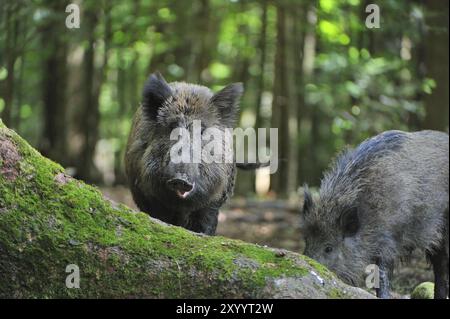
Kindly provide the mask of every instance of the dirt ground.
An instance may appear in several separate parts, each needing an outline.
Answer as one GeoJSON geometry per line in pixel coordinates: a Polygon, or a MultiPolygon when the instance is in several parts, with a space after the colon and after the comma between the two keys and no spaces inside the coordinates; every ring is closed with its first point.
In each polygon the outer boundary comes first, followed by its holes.
{"type": "MultiPolygon", "coordinates": [[[[218,235],[276,248],[281,248],[301,253],[304,247],[298,225],[298,213],[295,203],[290,204],[280,201],[263,202],[255,200],[247,200],[243,198],[234,198],[227,205],[222,208],[219,217],[218,235]]],[[[400,264],[395,270],[392,284],[395,297],[400,298],[407,298],[415,286],[424,281],[433,281],[432,271],[422,252],[415,251],[409,260],[400,264]]],[[[113,200],[135,208],[131,195],[125,187],[115,187],[113,188],[102,188],[102,192],[109,198],[113,200]]]]}

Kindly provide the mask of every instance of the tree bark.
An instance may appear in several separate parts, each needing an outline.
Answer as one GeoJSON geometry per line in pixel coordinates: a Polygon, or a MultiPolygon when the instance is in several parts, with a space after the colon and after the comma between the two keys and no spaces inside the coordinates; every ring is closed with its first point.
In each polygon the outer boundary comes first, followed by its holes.
{"type": "MultiPolygon", "coordinates": [[[[116,82],[116,88],[117,100],[119,105],[119,109],[117,115],[118,121],[123,121],[125,117],[129,117],[132,116],[130,110],[130,105],[134,106],[139,105],[139,101],[135,100],[131,103],[127,100],[126,91],[127,93],[126,86],[127,82],[134,82],[133,78],[127,81],[126,72],[125,68],[120,66],[124,65],[121,50],[118,50],[117,57],[118,60],[122,62],[118,64],[121,65],[117,68],[116,75],[117,75],[116,82]]],[[[115,174],[114,183],[116,185],[126,185],[126,179],[123,159],[124,155],[125,145],[127,140],[126,137],[120,141],[121,146],[116,148],[114,152],[114,176],[115,174]]],[[[139,87],[136,82],[129,88],[134,92],[139,87]]],[[[136,53],[133,63],[133,67],[135,68],[136,62],[138,57],[136,53]]],[[[139,94],[134,99],[141,96],[139,94]]],[[[130,73],[138,73],[134,71],[130,73]]],[[[130,97],[132,101],[133,98],[130,97]]]]}
{"type": "Polygon", "coordinates": [[[63,16],[59,14],[64,11],[65,7],[64,3],[46,1],[52,10],[42,28],[42,47],[45,47],[44,54],[45,58],[43,64],[44,74],[42,83],[42,87],[44,106],[44,122],[43,137],[41,142],[40,149],[44,154],[54,160],[65,164],[67,151],[67,98],[66,94],[67,86],[67,41],[65,38],[65,34],[60,32],[60,25],[64,23],[63,16]]]}
{"type": "Polygon", "coordinates": [[[0,298],[179,298],[343,298],[372,298],[372,295],[360,289],[347,286],[322,266],[308,258],[291,252],[266,248],[220,237],[211,237],[193,233],[178,227],[167,225],[148,216],[107,200],[94,188],[65,175],[62,167],[44,158],[14,132],[8,129],[0,121],[0,298]],[[75,273],[76,266],[79,270],[79,288],[66,288],[75,273]]]}
{"type": "Polygon", "coordinates": [[[294,69],[295,81],[297,85],[295,90],[297,105],[297,127],[298,143],[296,147],[297,157],[297,184],[302,185],[305,181],[305,163],[307,163],[307,159],[308,153],[305,146],[307,146],[306,142],[301,143],[303,138],[308,135],[304,128],[304,123],[309,120],[306,104],[304,88],[305,82],[303,68],[303,64],[305,41],[306,29],[304,26],[304,21],[307,21],[307,6],[303,4],[296,8],[295,9],[295,13],[297,17],[294,21],[294,28],[293,33],[295,41],[295,51],[296,53],[294,63],[294,69]]]}
{"type": "Polygon", "coordinates": [[[426,116],[424,124],[424,128],[437,130],[448,131],[449,123],[449,40],[448,28],[449,18],[448,14],[449,6],[449,1],[430,0],[425,2],[428,9],[426,23],[428,28],[428,32],[426,38],[425,53],[427,76],[436,81],[436,87],[431,94],[425,97],[426,116]]]}
{"type": "MultiPolygon", "coordinates": [[[[262,0],[261,7],[262,5],[261,22],[261,27],[260,36],[258,41],[259,57],[259,67],[260,73],[257,80],[257,94],[255,106],[255,129],[257,134],[257,138],[259,138],[258,133],[258,129],[267,127],[263,122],[263,118],[261,112],[261,108],[263,96],[265,89],[265,76],[266,68],[265,68],[267,57],[267,32],[268,0],[262,0]]],[[[256,172],[251,172],[253,191],[257,192],[256,191],[256,172]]]]}
{"type": "Polygon", "coordinates": [[[108,58],[110,41],[112,36],[111,25],[111,19],[109,15],[110,5],[106,1],[104,10],[105,20],[104,43],[104,47],[101,67],[97,68],[95,66],[96,53],[95,46],[97,41],[94,32],[99,19],[99,15],[95,7],[88,7],[85,13],[85,22],[87,26],[88,38],[89,43],[84,53],[83,60],[83,69],[84,85],[83,89],[84,99],[83,107],[84,121],[82,128],[84,140],[81,152],[81,158],[77,170],[77,176],[85,181],[98,182],[102,182],[102,177],[94,162],[96,148],[100,135],[100,122],[101,118],[99,100],[101,88],[107,71],[108,58]]]}
{"type": "MultiPolygon", "coordinates": [[[[301,163],[303,164],[302,173],[303,171],[303,182],[314,185],[320,184],[320,177],[321,172],[318,164],[319,162],[316,149],[320,142],[319,121],[320,116],[318,108],[308,103],[304,96],[303,98],[304,108],[303,106],[304,117],[308,120],[310,128],[307,138],[307,142],[304,146],[304,150],[301,163]],[[309,157],[305,160],[305,154],[309,157]]],[[[315,7],[315,1],[306,7],[306,18],[304,42],[303,51],[302,68],[303,84],[314,83],[314,68],[317,46],[316,31],[317,19],[317,15],[315,7]]]]}
{"type": "Polygon", "coordinates": [[[283,197],[287,196],[287,183],[289,176],[288,168],[289,150],[289,130],[288,123],[289,119],[288,98],[288,90],[286,70],[286,9],[280,4],[277,8],[277,35],[275,61],[275,71],[273,92],[272,115],[272,127],[279,128],[279,157],[280,159],[278,171],[271,176],[271,190],[275,191],[279,196],[283,197]]]}
{"type": "Polygon", "coordinates": [[[285,124],[287,127],[287,134],[289,143],[287,152],[288,160],[286,169],[287,171],[286,190],[287,194],[292,194],[296,192],[298,185],[297,174],[298,176],[298,146],[299,142],[298,117],[298,110],[299,104],[297,90],[297,78],[295,72],[291,72],[296,69],[296,55],[297,51],[295,33],[295,21],[300,18],[296,14],[295,5],[291,5],[287,7],[286,18],[286,60],[285,64],[286,70],[286,81],[288,98],[287,99],[287,116],[285,124]]]}
{"type": "Polygon", "coordinates": [[[4,101],[4,108],[0,115],[8,125],[12,125],[13,103],[15,88],[15,65],[18,55],[17,49],[18,31],[20,19],[17,15],[21,5],[17,3],[8,3],[4,9],[6,14],[5,21],[6,35],[5,42],[6,46],[5,51],[5,63],[7,72],[7,76],[5,80],[2,96],[4,101]]]}

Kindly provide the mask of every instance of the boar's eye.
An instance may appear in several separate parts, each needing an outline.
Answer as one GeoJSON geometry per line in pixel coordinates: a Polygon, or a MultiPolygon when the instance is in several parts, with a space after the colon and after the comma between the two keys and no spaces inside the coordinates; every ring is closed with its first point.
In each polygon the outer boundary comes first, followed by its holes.
{"type": "Polygon", "coordinates": [[[333,250],[334,249],[330,246],[326,246],[324,250],[326,254],[327,253],[328,254],[332,252],[333,250]]]}

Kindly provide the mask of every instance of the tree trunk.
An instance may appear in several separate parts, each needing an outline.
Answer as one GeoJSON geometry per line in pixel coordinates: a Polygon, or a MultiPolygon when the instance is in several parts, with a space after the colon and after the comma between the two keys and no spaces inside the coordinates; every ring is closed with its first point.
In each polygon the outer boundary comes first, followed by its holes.
{"type": "Polygon", "coordinates": [[[53,2],[47,1],[52,10],[43,28],[41,41],[44,48],[44,62],[43,66],[44,70],[43,89],[42,87],[44,106],[44,117],[45,121],[44,126],[43,136],[40,148],[44,154],[54,160],[65,164],[67,151],[67,124],[66,107],[67,71],[67,44],[64,38],[64,31],[62,34],[59,26],[64,25],[64,15],[59,14],[65,10],[65,4],[60,2],[53,2]]]}
{"type": "Polygon", "coordinates": [[[209,65],[211,61],[211,54],[213,50],[216,46],[214,44],[215,41],[214,38],[216,32],[212,29],[216,26],[214,26],[214,17],[213,12],[211,12],[210,4],[210,0],[200,0],[200,9],[198,13],[198,17],[196,22],[197,32],[197,50],[195,56],[196,60],[195,67],[196,74],[197,74],[195,82],[202,82],[204,83],[206,79],[202,76],[204,71],[209,65]],[[202,31],[204,27],[208,32],[203,34],[202,31]]]}
{"type": "MultiPolygon", "coordinates": [[[[311,184],[318,185],[317,180],[318,176],[318,161],[316,148],[319,135],[318,124],[318,112],[317,108],[307,103],[307,101],[303,97],[305,115],[308,119],[310,128],[307,143],[304,147],[304,151],[301,162],[303,166],[302,170],[303,174],[303,181],[311,184]]],[[[314,68],[316,52],[316,36],[317,14],[314,4],[307,7],[306,17],[305,32],[303,52],[302,66],[303,84],[305,85],[314,81],[314,68]]]]}
{"type": "MultiPolygon", "coordinates": [[[[23,88],[24,78],[25,68],[26,56],[24,53],[20,58],[20,63],[17,80],[16,101],[16,110],[15,114],[12,115],[12,126],[16,131],[20,132],[21,116],[21,111],[23,96],[22,92],[23,88]]],[[[23,38],[25,41],[25,32],[23,38]]]]}
{"type": "Polygon", "coordinates": [[[83,89],[84,95],[84,117],[85,121],[82,127],[84,139],[83,147],[81,153],[81,159],[77,171],[77,177],[87,181],[101,182],[101,178],[100,173],[94,163],[95,150],[99,139],[100,112],[99,105],[99,99],[101,87],[103,83],[107,68],[109,48],[111,37],[111,19],[109,15],[109,8],[107,1],[104,8],[105,20],[104,47],[101,68],[95,69],[95,46],[96,40],[94,31],[99,19],[96,8],[91,8],[85,11],[85,20],[88,27],[87,28],[89,43],[83,57],[84,75],[84,85],[83,89]]]}
{"type": "Polygon", "coordinates": [[[294,73],[297,86],[295,91],[297,103],[297,125],[298,143],[296,148],[297,154],[297,183],[300,185],[305,182],[305,164],[307,161],[308,152],[305,148],[306,143],[301,143],[307,134],[305,131],[303,124],[308,120],[308,115],[305,98],[304,88],[305,82],[303,68],[303,64],[304,52],[306,29],[303,25],[306,20],[307,14],[307,6],[304,3],[295,9],[297,17],[294,21],[294,28],[293,33],[295,41],[295,50],[294,73]]]}
{"type": "Polygon", "coordinates": [[[83,139],[84,137],[83,146],[81,152],[81,159],[78,164],[77,173],[77,177],[87,181],[98,181],[99,175],[94,163],[95,150],[99,136],[99,131],[100,113],[94,90],[94,84],[96,75],[95,68],[95,53],[94,48],[95,44],[94,29],[98,19],[97,14],[91,10],[85,11],[85,23],[88,25],[87,32],[89,32],[88,39],[88,45],[84,53],[83,60],[83,97],[84,95],[83,106],[84,122],[82,123],[83,139]]]}
{"type": "Polygon", "coordinates": [[[271,184],[271,189],[276,192],[282,197],[287,195],[288,166],[289,150],[289,131],[288,122],[289,118],[288,109],[288,91],[286,71],[286,14],[285,9],[281,4],[277,8],[277,37],[275,61],[275,69],[272,111],[272,127],[279,128],[279,156],[280,160],[277,173],[272,175],[271,184]]]}
{"type": "Polygon", "coordinates": [[[5,42],[6,46],[5,51],[7,76],[5,80],[2,96],[4,101],[4,108],[0,115],[7,125],[11,125],[13,109],[13,100],[15,89],[15,81],[14,72],[17,54],[18,25],[20,20],[18,16],[19,6],[21,4],[15,3],[9,3],[4,7],[5,13],[6,37],[5,42]]]}
{"type": "Polygon", "coordinates": [[[296,14],[295,5],[287,6],[286,19],[286,60],[285,64],[286,70],[287,99],[287,110],[285,126],[287,126],[287,134],[289,143],[287,152],[288,160],[286,170],[287,170],[286,189],[286,193],[289,195],[295,193],[297,188],[298,164],[298,142],[299,137],[298,132],[298,104],[297,85],[295,72],[291,71],[296,69],[296,59],[297,57],[295,31],[295,21],[299,18],[296,14]]]}
{"type": "MultiPolygon", "coordinates": [[[[266,127],[263,122],[261,111],[261,107],[263,95],[265,88],[265,67],[267,56],[267,26],[268,4],[268,0],[262,0],[261,29],[260,37],[258,43],[258,47],[260,52],[259,57],[259,67],[260,73],[257,82],[257,94],[255,108],[255,128],[258,138],[258,128],[262,128],[266,127]]],[[[256,173],[252,171],[253,190],[256,191],[256,173]]]]}
{"type": "MultiPolygon", "coordinates": [[[[122,62],[120,63],[118,69],[117,67],[116,91],[119,108],[117,115],[119,121],[123,121],[125,117],[130,117],[129,110],[131,105],[133,109],[137,107],[138,103],[128,103],[125,95],[126,91],[126,69],[121,65],[124,65],[121,50],[118,50],[117,59],[122,62]]],[[[124,163],[123,157],[125,146],[126,145],[122,145],[116,148],[114,152],[114,173],[115,177],[114,182],[115,185],[126,185],[126,178],[123,165],[124,163]]],[[[119,142],[121,144],[125,144],[127,140],[126,137],[124,140],[119,142]]],[[[136,86],[132,88],[136,90],[136,86]]],[[[136,96],[140,98],[140,94],[136,96]]]]}
{"type": "MultiPolygon", "coordinates": [[[[191,1],[191,9],[195,18],[192,24],[192,30],[185,29],[187,33],[186,37],[191,38],[191,49],[187,64],[185,78],[187,82],[208,84],[212,80],[210,76],[205,76],[204,72],[208,67],[211,61],[213,50],[216,46],[217,38],[217,29],[218,21],[216,21],[215,12],[211,11],[211,4],[209,0],[199,0],[197,1],[191,1]],[[204,30],[208,30],[208,32],[204,34],[204,30]]],[[[178,54],[183,52],[183,50],[178,50],[178,54]]],[[[184,57],[180,60],[183,61],[184,57]]]]}
{"type": "Polygon", "coordinates": [[[436,87],[431,94],[427,96],[425,100],[426,116],[424,124],[424,128],[444,131],[448,130],[449,122],[449,41],[448,27],[449,19],[448,13],[449,9],[449,1],[429,0],[426,1],[427,9],[427,18],[426,20],[428,31],[426,38],[425,53],[427,76],[436,81],[436,87]]]}
{"type": "Polygon", "coordinates": [[[95,188],[64,175],[62,167],[42,157],[13,131],[7,129],[0,121],[0,298],[52,298],[69,297],[92,298],[240,298],[372,298],[372,295],[360,289],[347,286],[322,266],[308,258],[291,252],[266,248],[220,237],[211,237],[193,233],[175,226],[170,226],[123,206],[108,201],[95,188]],[[67,288],[67,284],[76,284],[77,270],[79,270],[79,288],[67,288]]]}
{"type": "MultiPolygon", "coordinates": [[[[245,88],[249,88],[252,79],[249,70],[251,63],[251,61],[247,54],[239,52],[235,58],[232,76],[231,78],[233,82],[242,82],[244,87],[245,88]]],[[[235,186],[235,194],[245,196],[251,196],[254,192],[255,171],[238,170],[235,186]]],[[[245,24],[239,24],[237,32],[245,39],[244,42],[246,46],[253,46],[251,38],[249,26],[245,24]]],[[[240,1],[239,8],[240,12],[246,12],[247,8],[246,3],[240,1]]],[[[241,101],[241,105],[245,105],[245,100],[241,101]]],[[[237,125],[239,126],[239,118],[237,125]]],[[[248,151],[253,152],[253,149],[248,151]]]]}

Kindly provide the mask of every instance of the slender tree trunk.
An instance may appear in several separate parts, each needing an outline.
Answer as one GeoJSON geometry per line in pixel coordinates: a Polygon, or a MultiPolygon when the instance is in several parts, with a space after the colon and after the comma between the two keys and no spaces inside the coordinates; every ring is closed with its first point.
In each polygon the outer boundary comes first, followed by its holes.
{"type": "MultiPolygon", "coordinates": [[[[144,75],[145,79],[140,79],[139,64],[139,52],[133,51],[133,56],[131,62],[128,66],[123,60],[123,50],[117,50],[117,59],[120,61],[119,66],[116,70],[116,95],[119,107],[116,115],[118,123],[122,123],[125,121],[129,121],[141,100],[142,85],[148,74],[144,75]]],[[[116,130],[117,136],[114,152],[114,185],[126,185],[126,178],[124,164],[125,145],[127,141],[126,133],[121,130],[116,130]]],[[[134,1],[133,6],[133,13],[136,17],[141,11],[141,1],[134,1]]],[[[132,36],[130,40],[132,43],[139,40],[137,30],[136,31],[136,36],[132,36]]],[[[177,18],[179,13],[177,10],[176,14],[177,18]]],[[[157,69],[150,71],[153,72],[157,71],[157,69]]],[[[187,4],[183,2],[183,7],[187,4]]],[[[178,4],[174,7],[178,8],[178,4]]]]}
{"type": "Polygon", "coordinates": [[[306,136],[306,132],[304,132],[303,124],[308,118],[308,113],[307,111],[304,90],[305,81],[304,77],[303,66],[305,30],[303,26],[305,20],[306,22],[306,14],[307,10],[305,5],[296,8],[296,13],[297,17],[294,21],[294,31],[293,31],[295,42],[295,61],[294,68],[295,80],[297,84],[295,94],[296,92],[297,108],[298,141],[297,148],[297,178],[298,184],[305,183],[305,168],[304,166],[307,159],[305,159],[307,152],[305,148],[305,144],[301,143],[302,139],[306,136]]]}
{"type": "Polygon", "coordinates": [[[6,64],[7,76],[5,80],[4,88],[3,92],[4,108],[1,114],[1,116],[7,125],[11,125],[13,110],[13,102],[15,87],[15,74],[14,70],[18,52],[17,51],[17,45],[19,21],[17,14],[19,9],[19,3],[10,2],[5,5],[5,11],[6,37],[5,41],[6,45],[5,51],[6,55],[6,64]]]}
{"type": "Polygon", "coordinates": [[[13,127],[18,131],[20,132],[21,116],[21,110],[23,94],[22,92],[24,80],[25,64],[26,58],[25,60],[26,55],[22,55],[20,59],[20,65],[18,73],[17,83],[16,106],[16,112],[13,114],[12,119],[13,127]]]}
{"type": "MultiPolygon", "coordinates": [[[[425,41],[426,37],[425,28],[425,24],[423,20],[420,19],[418,27],[418,37],[420,40],[413,48],[412,53],[413,61],[414,65],[415,73],[419,81],[424,81],[426,77],[425,53],[426,49],[425,41]]],[[[423,122],[416,110],[408,113],[408,126],[415,130],[419,130],[423,128],[422,126],[423,122]]],[[[417,90],[415,100],[419,103],[425,100],[425,93],[421,90],[417,90]]]]}
{"type": "MultiPolygon", "coordinates": [[[[303,157],[307,157],[303,160],[304,168],[304,180],[309,183],[312,183],[315,179],[317,168],[317,161],[318,161],[316,148],[319,137],[318,122],[318,110],[314,107],[306,103],[305,99],[305,112],[308,118],[310,128],[308,136],[308,141],[305,146],[305,150],[303,157]]],[[[306,14],[306,31],[304,41],[302,68],[304,80],[305,84],[313,81],[315,57],[316,53],[316,30],[317,18],[315,6],[312,4],[308,6],[306,14]]]]}
{"type": "Polygon", "coordinates": [[[437,130],[448,131],[449,123],[449,35],[448,31],[449,17],[449,2],[438,0],[425,0],[427,8],[426,21],[428,28],[425,50],[426,60],[427,76],[436,81],[436,87],[431,94],[426,96],[425,102],[426,112],[426,117],[424,123],[424,128],[437,130]]]}
{"type": "MultiPolygon", "coordinates": [[[[191,53],[193,48],[193,37],[196,32],[195,26],[198,22],[198,18],[191,14],[193,5],[192,1],[177,1],[173,9],[177,18],[174,28],[174,36],[177,36],[177,45],[173,54],[175,58],[174,61],[183,69],[184,73],[182,76],[184,80],[191,71],[190,66],[191,53]]],[[[204,21],[201,18],[200,21],[204,21]]]]}
{"type": "Polygon", "coordinates": [[[299,142],[298,127],[298,106],[299,104],[297,90],[297,78],[295,72],[297,55],[296,48],[297,39],[295,37],[295,21],[299,18],[296,14],[295,5],[291,5],[287,7],[286,18],[286,60],[285,65],[286,69],[285,73],[286,77],[288,99],[287,100],[287,122],[285,122],[288,129],[287,135],[289,142],[287,156],[288,156],[286,180],[286,193],[289,195],[295,193],[297,188],[298,164],[298,146],[299,142]]]}
{"type": "Polygon", "coordinates": [[[256,115],[255,124],[255,128],[258,128],[262,126],[262,122],[261,109],[262,99],[265,88],[265,74],[266,54],[267,32],[267,17],[268,5],[267,0],[263,0],[262,3],[261,26],[261,30],[260,37],[258,43],[258,47],[260,52],[259,59],[259,67],[260,73],[258,78],[257,89],[257,93],[255,109],[255,117],[256,115]]]}
{"type": "MultiPolygon", "coordinates": [[[[261,112],[262,100],[265,88],[265,70],[267,45],[267,24],[268,0],[262,0],[261,29],[260,37],[258,43],[259,53],[260,51],[259,60],[259,68],[260,72],[257,83],[257,92],[255,110],[255,127],[257,134],[259,128],[265,127],[263,121],[261,112]]],[[[256,173],[253,172],[252,175],[253,185],[253,189],[256,190],[256,173]]]]}
{"type": "MultiPolygon", "coordinates": [[[[24,48],[23,47],[20,56],[20,64],[18,73],[17,84],[17,89],[15,93],[16,107],[16,112],[13,114],[12,119],[13,127],[20,133],[21,115],[21,111],[23,96],[22,89],[23,91],[24,76],[26,69],[25,67],[26,63],[26,59],[27,55],[23,52],[24,48]]],[[[24,47],[27,42],[28,19],[23,21],[21,21],[19,34],[21,34],[21,38],[20,41],[24,47]]]]}
{"type": "Polygon", "coordinates": [[[81,159],[77,171],[77,177],[86,181],[98,181],[99,176],[94,164],[94,156],[99,134],[98,134],[100,115],[97,101],[95,101],[94,91],[95,69],[94,62],[95,54],[94,47],[95,43],[94,30],[98,20],[97,14],[91,10],[86,10],[84,14],[85,16],[84,20],[88,28],[88,44],[83,56],[83,92],[84,100],[83,105],[84,123],[82,123],[83,136],[84,138],[81,154],[81,159]]]}
{"type": "Polygon", "coordinates": [[[197,83],[202,83],[206,85],[213,79],[203,76],[208,74],[203,72],[208,68],[212,58],[217,39],[217,28],[218,22],[216,21],[215,14],[211,9],[211,5],[210,0],[198,0],[197,5],[196,19],[193,24],[194,25],[194,29],[191,35],[193,43],[190,60],[190,66],[186,76],[187,81],[197,83]]]}
{"type": "MultiPolygon", "coordinates": [[[[233,82],[242,82],[245,88],[250,87],[251,77],[249,72],[249,68],[251,64],[251,61],[249,57],[243,54],[238,54],[232,76],[233,82]]],[[[246,196],[254,192],[255,171],[239,171],[237,176],[236,185],[236,193],[246,196]]],[[[239,33],[244,36],[246,45],[250,46],[252,43],[251,42],[250,31],[247,25],[240,24],[238,30],[239,33]]],[[[245,12],[246,8],[245,4],[241,2],[240,9],[241,7],[241,12],[245,12]]],[[[249,153],[250,152],[254,151],[249,149],[249,153]]]]}
{"type": "MultiPolygon", "coordinates": [[[[127,102],[126,94],[125,93],[127,90],[126,81],[127,83],[126,74],[126,70],[122,67],[123,63],[119,63],[119,66],[117,70],[117,77],[116,81],[117,89],[117,98],[119,106],[118,117],[119,121],[121,121],[128,117],[133,116],[129,113],[130,105],[133,110],[138,107],[138,103],[131,102],[127,102]]],[[[126,178],[123,165],[123,159],[125,147],[124,145],[120,145],[119,147],[115,149],[114,156],[114,171],[115,177],[114,184],[118,185],[122,185],[126,184],[126,178]]],[[[121,53],[119,49],[117,59],[121,60],[122,51],[121,53]]],[[[124,144],[126,141],[126,136],[123,140],[124,144]]]]}
{"type": "Polygon", "coordinates": [[[282,197],[287,195],[288,184],[287,184],[289,172],[288,170],[289,150],[289,120],[288,97],[289,99],[286,71],[286,9],[281,5],[277,7],[277,43],[275,61],[274,89],[272,111],[272,127],[278,128],[279,134],[279,157],[280,159],[277,173],[272,175],[271,185],[271,189],[276,192],[282,197]]]}
{"type": "Polygon", "coordinates": [[[83,59],[84,79],[84,113],[85,123],[83,127],[84,137],[83,147],[81,153],[81,162],[77,171],[77,176],[84,180],[94,182],[101,182],[101,177],[99,172],[94,163],[95,150],[99,139],[100,120],[99,97],[102,84],[106,75],[108,59],[108,54],[111,35],[111,21],[109,15],[109,7],[107,1],[104,9],[105,19],[104,47],[102,65],[97,71],[95,67],[95,52],[94,48],[96,40],[94,33],[95,27],[99,20],[98,14],[95,7],[85,11],[85,22],[88,26],[87,30],[88,34],[88,46],[85,51],[83,59]]]}
{"type": "Polygon", "coordinates": [[[211,58],[211,53],[213,48],[210,46],[211,42],[211,37],[213,33],[211,29],[213,26],[213,14],[210,9],[210,0],[200,0],[200,6],[199,17],[197,21],[198,38],[198,42],[199,51],[197,57],[196,69],[197,71],[197,81],[201,81],[203,72],[208,66],[210,62],[211,58]],[[206,23],[206,29],[210,32],[200,32],[205,27],[204,23],[206,23]]]}
{"type": "Polygon", "coordinates": [[[44,106],[44,128],[41,149],[44,154],[61,163],[66,164],[67,144],[66,94],[67,86],[67,44],[63,33],[60,28],[64,28],[64,16],[59,13],[64,12],[65,4],[61,2],[48,1],[48,5],[52,11],[42,31],[42,45],[44,49],[43,80],[43,89],[42,87],[44,106]]]}

